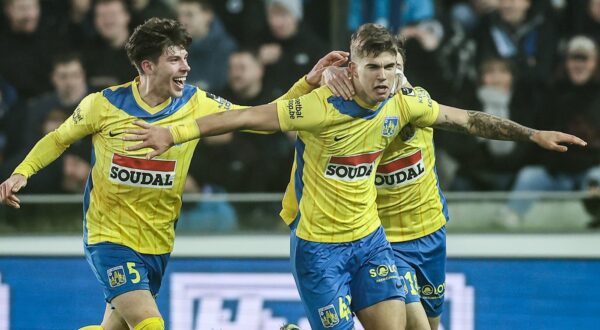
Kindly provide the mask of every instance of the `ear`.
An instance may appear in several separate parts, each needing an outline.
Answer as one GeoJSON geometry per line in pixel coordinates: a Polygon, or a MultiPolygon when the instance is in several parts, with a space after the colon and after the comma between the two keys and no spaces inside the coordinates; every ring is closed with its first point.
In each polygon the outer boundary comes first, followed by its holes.
{"type": "Polygon", "coordinates": [[[358,76],[357,68],[358,68],[357,64],[356,63],[351,61],[348,65],[348,70],[352,78],[354,78],[358,76]]]}
{"type": "Polygon", "coordinates": [[[147,75],[153,73],[155,66],[155,65],[152,61],[148,60],[144,60],[140,63],[140,67],[142,71],[142,73],[147,75]]]}

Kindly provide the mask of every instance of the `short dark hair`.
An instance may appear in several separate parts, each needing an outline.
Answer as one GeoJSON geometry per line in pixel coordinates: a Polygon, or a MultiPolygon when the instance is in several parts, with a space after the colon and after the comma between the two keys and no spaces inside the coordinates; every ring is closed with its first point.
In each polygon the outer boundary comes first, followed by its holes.
{"type": "Polygon", "coordinates": [[[370,55],[377,56],[385,52],[390,52],[397,55],[399,51],[399,45],[403,44],[402,41],[395,36],[386,28],[378,24],[368,23],[360,26],[352,35],[350,48],[351,52],[351,56],[365,57],[370,55]]]}
{"type": "Polygon", "coordinates": [[[141,66],[141,62],[145,60],[149,60],[156,63],[163,52],[170,47],[176,46],[186,48],[190,45],[192,38],[182,25],[177,20],[158,18],[155,17],[148,20],[136,28],[125,46],[128,58],[140,73],[143,73],[141,66]]]}
{"type": "Polygon", "coordinates": [[[82,66],[83,68],[83,62],[82,58],[80,54],[76,52],[67,52],[65,53],[60,53],[52,58],[52,68],[56,69],[55,68],[59,65],[62,65],[67,64],[73,62],[79,62],[82,66]]]}

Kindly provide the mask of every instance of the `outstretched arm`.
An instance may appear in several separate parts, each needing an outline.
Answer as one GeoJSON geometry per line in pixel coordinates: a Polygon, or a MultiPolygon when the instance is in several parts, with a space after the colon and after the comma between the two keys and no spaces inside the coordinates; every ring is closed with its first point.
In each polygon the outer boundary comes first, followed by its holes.
{"type": "Polygon", "coordinates": [[[435,128],[479,136],[484,138],[500,140],[525,141],[531,141],[546,149],[563,152],[569,149],[561,144],[567,144],[585,146],[587,143],[579,138],[572,135],[554,131],[542,131],[533,129],[519,124],[511,120],[499,117],[482,112],[474,111],[469,111],[442,105],[440,105],[439,115],[433,126],[435,128]]]}
{"type": "Polygon", "coordinates": [[[270,131],[279,131],[280,129],[276,104],[267,104],[236,111],[228,111],[214,114],[188,121],[180,125],[174,126],[170,128],[149,125],[141,121],[134,122],[142,129],[130,130],[126,130],[124,140],[133,141],[142,141],[141,143],[127,148],[127,150],[137,150],[145,148],[151,148],[154,150],[145,157],[151,159],[167,151],[171,146],[202,137],[218,135],[239,130],[270,131]]]}

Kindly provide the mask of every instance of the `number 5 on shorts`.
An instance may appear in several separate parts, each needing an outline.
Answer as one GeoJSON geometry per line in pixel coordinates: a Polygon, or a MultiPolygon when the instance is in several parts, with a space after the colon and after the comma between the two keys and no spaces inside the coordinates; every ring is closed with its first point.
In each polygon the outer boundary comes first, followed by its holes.
{"type": "Polygon", "coordinates": [[[140,280],[140,275],[139,271],[134,268],[135,264],[134,262],[127,262],[127,267],[130,275],[134,275],[134,278],[130,281],[134,284],[138,283],[140,280]]]}

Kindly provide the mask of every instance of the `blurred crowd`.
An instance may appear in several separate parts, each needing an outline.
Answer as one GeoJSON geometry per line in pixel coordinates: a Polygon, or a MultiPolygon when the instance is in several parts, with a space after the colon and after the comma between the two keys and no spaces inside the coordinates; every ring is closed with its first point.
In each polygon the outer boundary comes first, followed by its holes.
{"type": "MultiPolygon", "coordinates": [[[[180,19],[193,38],[188,60],[192,68],[187,81],[237,104],[256,105],[274,100],[311,68],[314,63],[331,49],[334,21],[347,37],[363,22],[378,22],[402,36],[406,42],[407,59],[405,73],[411,83],[425,88],[442,104],[481,111],[509,118],[532,127],[563,131],[577,135],[589,142],[588,148],[575,148],[564,154],[545,152],[529,144],[487,140],[436,131],[436,146],[440,179],[444,189],[458,191],[505,191],[598,189],[600,133],[600,67],[598,63],[598,44],[600,40],[600,0],[482,0],[444,1],[422,0],[348,0],[344,1],[296,0],[3,0],[0,24],[0,176],[5,179],[38,139],[61,123],[87,93],[132,80],[136,74],[125,53],[124,46],[133,28],[141,22],[155,16],[180,19]]],[[[215,191],[230,192],[282,192],[289,178],[294,136],[284,134],[265,135],[234,133],[201,141],[190,171],[189,192],[215,191]]],[[[90,146],[89,140],[72,146],[60,159],[30,181],[27,193],[81,192],[90,169],[90,146]]],[[[526,212],[527,205],[512,206],[514,212],[526,212]]],[[[335,44],[347,45],[347,39],[335,44]]]]}

